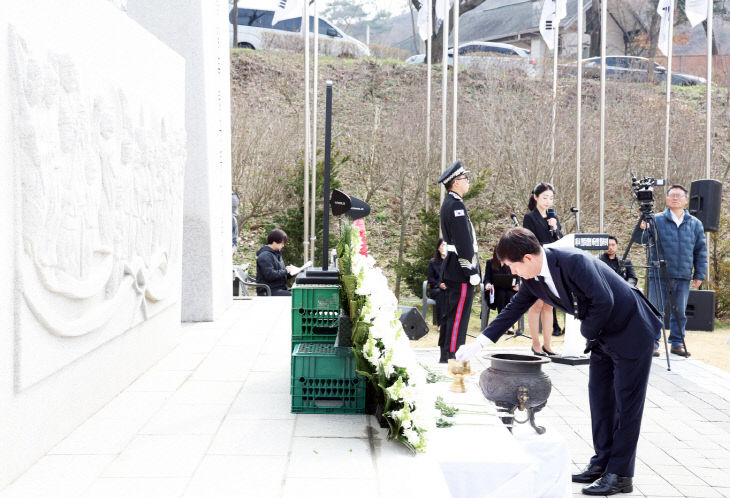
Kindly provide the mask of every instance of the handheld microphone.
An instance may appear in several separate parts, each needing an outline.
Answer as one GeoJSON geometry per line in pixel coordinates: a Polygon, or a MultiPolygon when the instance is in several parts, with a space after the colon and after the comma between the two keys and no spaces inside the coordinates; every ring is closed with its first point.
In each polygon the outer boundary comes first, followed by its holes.
{"type": "Polygon", "coordinates": [[[517,218],[515,214],[516,213],[511,213],[510,216],[515,227],[519,227],[518,219],[517,218]]]}
{"type": "MultiPolygon", "coordinates": [[[[547,219],[556,218],[556,215],[554,209],[550,208],[551,209],[547,209],[547,219]]],[[[552,236],[556,236],[556,230],[550,224],[549,226],[550,232],[552,236]]]]}

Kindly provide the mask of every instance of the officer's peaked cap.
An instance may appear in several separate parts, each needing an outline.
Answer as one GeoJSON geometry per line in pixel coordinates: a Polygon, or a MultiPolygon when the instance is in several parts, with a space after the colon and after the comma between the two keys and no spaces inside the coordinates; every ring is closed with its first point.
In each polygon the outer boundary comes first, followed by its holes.
{"type": "Polygon", "coordinates": [[[464,168],[461,164],[460,160],[457,160],[447,168],[438,179],[438,183],[446,184],[453,179],[463,174],[467,174],[469,171],[464,169],[464,168]]]}

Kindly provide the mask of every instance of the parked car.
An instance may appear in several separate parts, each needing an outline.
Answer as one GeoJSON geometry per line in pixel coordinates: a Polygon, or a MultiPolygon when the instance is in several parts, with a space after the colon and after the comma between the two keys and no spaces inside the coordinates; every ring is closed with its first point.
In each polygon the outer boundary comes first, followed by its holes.
{"type": "MultiPolygon", "coordinates": [[[[470,41],[459,46],[459,66],[490,71],[497,69],[517,69],[532,77],[536,75],[535,61],[529,58],[529,50],[505,43],[474,41],[470,41]]],[[[407,64],[425,63],[425,54],[416,54],[405,60],[407,64]]],[[[448,66],[453,65],[453,47],[448,49],[448,66]]]]}
{"type": "MultiPolygon", "coordinates": [[[[606,79],[634,82],[647,82],[649,78],[649,67],[653,66],[654,74],[657,80],[661,82],[666,81],[667,69],[659,64],[644,57],[630,56],[606,56],[606,79]]],[[[600,78],[601,57],[593,57],[583,60],[583,77],[600,78]]],[[[672,72],[672,85],[701,85],[706,84],[706,79],[688,74],[672,72]]],[[[576,74],[576,63],[561,65],[561,70],[569,74],[576,74]]]]}
{"type": "MultiPolygon", "coordinates": [[[[272,26],[274,11],[270,10],[243,8],[238,8],[238,26],[237,35],[239,48],[257,49],[295,49],[299,47],[299,42],[302,38],[303,30],[301,17],[280,21],[272,26]]],[[[319,18],[318,26],[320,42],[320,53],[327,55],[351,55],[357,57],[366,57],[370,55],[370,51],[367,45],[356,39],[349,36],[325,19],[319,18]]],[[[230,32],[230,45],[233,46],[233,9],[229,12],[230,32]]],[[[314,17],[309,16],[309,32],[314,33],[314,17]]]]}

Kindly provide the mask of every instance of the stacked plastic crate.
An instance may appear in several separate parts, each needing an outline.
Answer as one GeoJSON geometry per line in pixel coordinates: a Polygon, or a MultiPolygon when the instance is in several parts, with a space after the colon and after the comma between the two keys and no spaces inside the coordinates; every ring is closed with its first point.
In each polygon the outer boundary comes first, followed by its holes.
{"type": "Polygon", "coordinates": [[[292,413],[365,413],[365,380],[355,372],[355,360],[349,347],[335,347],[340,311],[340,287],[335,285],[297,285],[292,288],[292,343],[291,376],[292,413]]]}

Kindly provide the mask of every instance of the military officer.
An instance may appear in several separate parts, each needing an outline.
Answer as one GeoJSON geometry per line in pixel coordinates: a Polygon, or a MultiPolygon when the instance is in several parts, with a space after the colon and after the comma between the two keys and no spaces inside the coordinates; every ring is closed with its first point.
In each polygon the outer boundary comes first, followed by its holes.
{"type": "Polygon", "coordinates": [[[470,316],[474,292],[474,286],[480,284],[481,278],[477,254],[478,248],[475,233],[462,198],[469,189],[468,173],[457,159],[441,176],[438,181],[448,190],[441,207],[440,216],[441,229],[447,252],[445,259],[441,266],[441,280],[446,286],[448,312],[445,333],[439,336],[439,345],[441,349],[440,362],[446,363],[448,359],[453,358],[458,347],[464,344],[470,316]]]}

